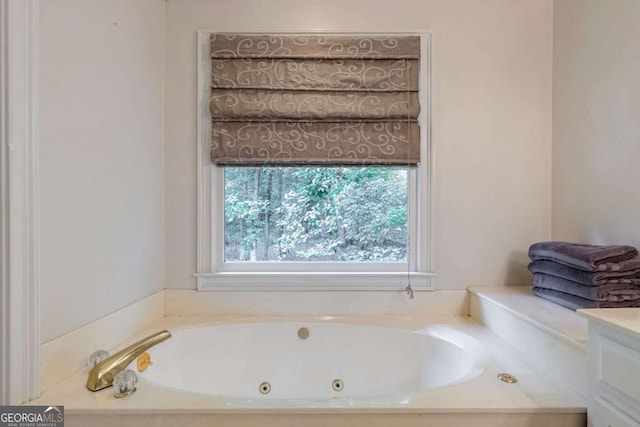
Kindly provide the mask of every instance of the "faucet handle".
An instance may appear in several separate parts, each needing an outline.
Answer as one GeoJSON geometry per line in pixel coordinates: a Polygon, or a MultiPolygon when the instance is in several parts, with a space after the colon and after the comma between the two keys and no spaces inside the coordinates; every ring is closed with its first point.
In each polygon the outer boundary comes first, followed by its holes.
{"type": "Polygon", "coordinates": [[[114,391],[115,389],[114,397],[119,398],[123,398],[135,393],[138,380],[136,373],[130,369],[125,369],[117,374],[114,379],[113,383],[114,391]]]}
{"type": "Polygon", "coordinates": [[[109,357],[109,353],[107,351],[103,350],[97,350],[91,354],[89,358],[88,365],[89,369],[92,369],[95,365],[109,357]]]}

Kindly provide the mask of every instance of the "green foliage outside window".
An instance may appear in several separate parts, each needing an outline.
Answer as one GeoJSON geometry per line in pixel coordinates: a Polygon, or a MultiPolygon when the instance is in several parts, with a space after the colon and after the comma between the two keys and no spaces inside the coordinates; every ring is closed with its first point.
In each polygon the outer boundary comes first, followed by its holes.
{"type": "Polygon", "coordinates": [[[407,169],[384,167],[298,167],[266,168],[226,167],[225,175],[225,261],[351,261],[406,262],[408,213],[407,204],[407,169]]]}

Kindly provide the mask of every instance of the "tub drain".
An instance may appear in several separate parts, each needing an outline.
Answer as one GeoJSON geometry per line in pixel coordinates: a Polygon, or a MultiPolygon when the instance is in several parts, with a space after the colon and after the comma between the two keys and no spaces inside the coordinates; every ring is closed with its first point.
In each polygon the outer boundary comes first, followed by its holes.
{"type": "Polygon", "coordinates": [[[268,394],[271,390],[271,386],[269,382],[262,382],[259,387],[259,390],[261,394],[268,394]]]}
{"type": "Polygon", "coordinates": [[[304,340],[308,338],[309,336],[309,329],[305,327],[301,327],[298,331],[298,337],[302,340],[304,340]]]}
{"type": "Polygon", "coordinates": [[[336,379],[332,382],[332,386],[333,390],[339,392],[343,390],[344,386],[344,385],[341,379],[336,379]]]}

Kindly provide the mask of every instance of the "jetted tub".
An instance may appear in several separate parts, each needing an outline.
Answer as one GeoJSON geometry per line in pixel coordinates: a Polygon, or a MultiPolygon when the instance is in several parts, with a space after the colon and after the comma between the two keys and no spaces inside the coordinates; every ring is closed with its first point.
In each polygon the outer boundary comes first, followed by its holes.
{"type": "Polygon", "coordinates": [[[431,325],[416,331],[383,327],[335,323],[268,322],[228,324],[185,328],[172,330],[172,338],[150,349],[153,365],[140,375],[143,381],[157,385],[190,392],[224,396],[230,405],[259,400],[333,400],[345,402],[387,400],[402,403],[408,401],[412,393],[466,381],[482,373],[490,363],[490,355],[485,346],[471,336],[447,326],[431,325]]]}

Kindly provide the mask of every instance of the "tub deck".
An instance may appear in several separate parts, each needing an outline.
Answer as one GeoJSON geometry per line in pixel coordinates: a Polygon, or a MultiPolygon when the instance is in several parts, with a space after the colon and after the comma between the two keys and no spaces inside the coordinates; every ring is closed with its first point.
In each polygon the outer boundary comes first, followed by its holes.
{"type": "MultiPolygon", "coordinates": [[[[111,388],[94,393],[86,389],[85,384],[88,370],[83,368],[28,404],[64,405],[67,426],[173,426],[177,425],[204,426],[286,425],[377,426],[439,425],[472,427],[476,426],[569,427],[586,426],[586,403],[584,398],[567,387],[547,379],[522,360],[515,349],[484,326],[467,316],[445,316],[425,317],[392,315],[386,316],[326,317],[256,317],[234,316],[196,317],[165,317],[151,325],[147,330],[130,340],[132,342],[158,330],[198,325],[266,321],[327,322],[363,324],[410,330],[418,330],[429,324],[445,325],[469,334],[484,344],[492,354],[492,362],[484,373],[466,382],[414,393],[407,401],[391,400],[355,406],[347,399],[305,400],[239,400],[216,396],[183,392],[151,385],[140,380],[136,394],[124,399],[115,399],[111,388]],[[495,377],[502,372],[510,373],[519,380],[516,384],[508,384],[500,381],[495,377]]],[[[129,343],[125,341],[118,349],[129,343]]]]}

